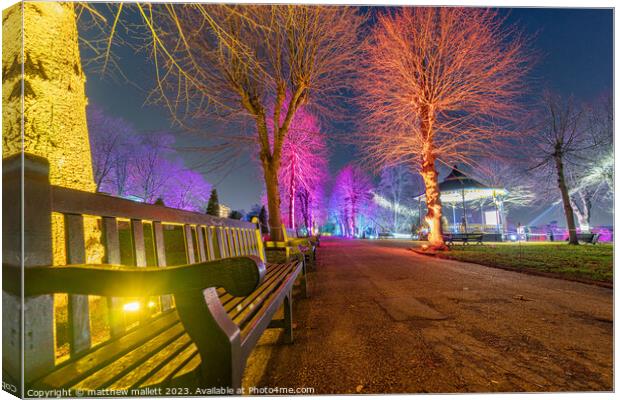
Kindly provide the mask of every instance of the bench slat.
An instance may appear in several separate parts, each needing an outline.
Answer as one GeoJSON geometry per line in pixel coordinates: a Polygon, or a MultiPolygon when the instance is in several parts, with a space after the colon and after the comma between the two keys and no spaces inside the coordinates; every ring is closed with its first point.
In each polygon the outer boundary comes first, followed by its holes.
{"type": "Polygon", "coordinates": [[[184,234],[186,251],[187,261],[188,264],[193,264],[196,262],[194,250],[194,244],[191,225],[184,225],[184,234]]]}
{"type": "Polygon", "coordinates": [[[135,266],[139,267],[143,267],[147,266],[146,255],[144,240],[144,231],[143,224],[142,220],[131,220],[131,230],[133,246],[134,256],[134,260],[135,266]]]}
{"type": "MultiPolygon", "coordinates": [[[[102,226],[103,232],[102,234],[105,251],[105,262],[108,264],[121,264],[120,242],[119,237],[117,222],[116,218],[112,217],[102,217],[102,226]]],[[[125,330],[124,322],[121,311],[121,307],[122,299],[113,297],[107,297],[108,305],[108,312],[110,328],[110,334],[112,338],[116,338],[123,334],[125,330]]]]}
{"type": "Polygon", "coordinates": [[[204,231],[204,227],[199,225],[200,226],[196,226],[197,242],[198,252],[200,262],[207,261],[207,255],[205,247],[204,231]]]}
{"type": "Polygon", "coordinates": [[[103,388],[115,381],[142,363],[151,354],[161,351],[179,337],[185,333],[182,323],[177,323],[164,332],[154,337],[147,341],[139,347],[114,360],[103,368],[101,368],[73,386],[74,389],[96,389],[103,388]]]}
{"type": "MultiPolygon", "coordinates": [[[[198,355],[198,350],[193,342],[185,348],[174,358],[174,362],[168,362],[163,365],[144,381],[139,384],[139,387],[145,387],[162,384],[170,381],[173,377],[175,375],[191,361],[191,359],[198,355]]],[[[199,355],[198,358],[200,360],[199,355]]]]}
{"type": "MultiPolygon", "coordinates": [[[[87,295],[68,295],[68,317],[70,348],[71,355],[72,357],[90,348],[91,342],[89,312],[89,304],[87,295]]],[[[64,217],[66,250],[68,264],[81,264],[85,263],[85,245],[83,215],[65,214],[64,217]]]]}
{"type": "Polygon", "coordinates": [[[118,380],[106,388],[118,390],[138,387],[141,383],[159,370],[164,366],[170,364],[178,364],[176,357],[185,349],[193,345],[191,339],[187,333],[185,333],[159,351],[151,354],[149,358],[140,364],[132,368],[128,371],[118,380]]]}
{"type": "MultiPolygon", "coordinates": [[[[157,262],[157,266],[158,266],[163,268],[167,266],[167,261],[165,251],[165,247],[163,227],[162,223],[158,221],[153,221],[152,225],[153,227],[153,237],[155,246],[155,250],[157,262]]],[[[161,302],[162,311],[166,311],[172,308],[172,299],[171,295],[163,295],[159,297],[161,302]]]]}
{"type": "Polygon", "coordinates": [[[232,256],[228,252],[225,232],[223,227],[214,227],[217,246],[216,245],[217,250],[216,257],[220,259],[232,256]]]}
{"type": "Polygon", "coordinates": [[[156,336],[178,322],[178,316],[172,311],[153,321],[153,323],[139,327],[134,330],[129,332],[121,337],[95,349],[83,357],[74,360],[70,360],[60,365],[52,372],[34,384],[35,387],[68,387],[81,380],[87,375],[101,367],[106,365],[126,353],[140,346],[145,340],[156,336]]]}
{"type": "Polygon", "coordinates": [[[207,257],[209,261],[214,260],[217,258],[215,253],[214,244],[215,243],[214,239],[214,228],[209,226],[206,226],[206,232],[205,239],[206,237],[207,257]]]}
{"type": "MultiPolygon", "coordinates": [[[[263,318],[259,315],[254,315],[245,325],[241,331],[241,335],[243,339],[242,348],[247,358],[259,339],[262,333],[267,327],[271,321],[263,318]]],[[[287,279],[281,282],[280,290],[272,292],[271,296],[267,298],[262,306],[265,313],[274,313],[282,300],[291,291],[297,277],[301,272],[303,264],[299,263],[291,270],[291,273],[287,275],[287,279]]],[[[286,304],[285,306],[285,319],[286,317],[286,304]]]]}
{"type": "MultiPolygon", "coordinates": [[[[223,304],[225,310],[229,314],[243,303],[247,303],[252,301],[256,297],[281,274],[285,267],[283,264],[278,264],[274,265],[271,265],[266,274],[263,282],[250,296],[244,297],[236,297],[226,293],[220,297],[220,300],[223,304]]],[[[242,305],[241,308],[245,308],[242,305]]]]}
{"type": "Polygon", "coordinates": [[[199,368],[201,363],[201,359],[200,355],[197,350],[195,354],[180,370],[179,370],[173,375],[172,381],[180,379],[183,377],[195,372],[199,368]]]}
{"type": "Polygon", "coordinates": [[[258,294],[259,290],[255,291],[252,295],[245,298],[240,307],[235,308],[236,312],[229,313],[234,322],[240,327],[244,328],[246,323],[260,308],[255,305],[264,303],[266,298],[268,298],[272,293],[277,291],[293,269],[294,264],[285,264],[285,267],[280,270],[269,285],[265,285],[258,294]]]}
{"type": "Polygon", "coordinates": [[[143,203],[138,203],[134,201],[98,193],[94,193],[56,186],[51,186],[52,198],[52,211],[65,214],[72,213],[86,215],[103,216],[150,221],[165,221],[186,224],[202,224],[212,226],[221,226],[252,227],[251,223],[244,221],[220,218],[205,214],[143,203]]]}

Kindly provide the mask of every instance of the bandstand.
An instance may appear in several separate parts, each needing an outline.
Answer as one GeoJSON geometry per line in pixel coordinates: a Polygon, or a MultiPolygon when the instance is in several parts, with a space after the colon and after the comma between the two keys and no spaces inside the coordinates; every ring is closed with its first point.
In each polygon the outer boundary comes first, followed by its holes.
{"type": "MultiPolygon", "coordinates": [[[[448,222],[446,227],[444,222],[444,229],[450,232],[481,232],[498,235],[499,241],[505,232],[506,220],[504,211],[503,200],[507,192],[504,188],[490,187],[466,175],[454,166],[450,174],[439,184],[440,196],[443,208],[443,213],[448,222]]],[[[415,196],[420,205],[425,202],[425,193],[415,196]]]]}

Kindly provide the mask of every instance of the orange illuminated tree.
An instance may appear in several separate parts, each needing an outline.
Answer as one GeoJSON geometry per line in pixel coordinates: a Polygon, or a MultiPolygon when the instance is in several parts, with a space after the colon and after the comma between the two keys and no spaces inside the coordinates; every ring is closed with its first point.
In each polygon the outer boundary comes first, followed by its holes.
{"type": "Polygon", "coordinates": [[[363,63],[362,95],[359,102],[365,114],[361,138],[369,158],[382,166],[404,163],[417,165],[425,183],[427,209],[426,220],[430,227],[429,242],[436,248],[445,248],[441,228],[442,211],[436,163],[441,162],[447,165],[458,163],[471,164],[473,159],[489,150],[496,150],[497,143],[511,134],[520,107],[518,100],[522,93],[532,57],[524,37],[493,10],[470,8],[447,8],[408,8],[379,15],[365,46],[366,54],[363,63]]]}

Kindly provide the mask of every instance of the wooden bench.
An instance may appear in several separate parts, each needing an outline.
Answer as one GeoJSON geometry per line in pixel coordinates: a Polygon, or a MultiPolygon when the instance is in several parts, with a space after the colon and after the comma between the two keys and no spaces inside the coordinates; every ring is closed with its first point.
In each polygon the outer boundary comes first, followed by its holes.
{"type": "Polygon", "coordinates": [[[378,239],[387,239],[394,238],[394,234],[391,232],[380,232],[378,235],[378,239]]]}
{"type": "Polygon", "coordinates": [[[449,246],[454,245],[454,242],[460,242],[466,245],[474,242],[481,245],[483,241],[483,233],[450,233],[448,234],[443,234],[443,238],[445,243],[449,246]]]}
{"type": "MultiPolygon", "coordinates": [[[[316,249],[320,244],[320,240],[317,236],[303,237],[298,237],[296,232],[293,230],[285,228],[283,223],[280,229],[283,231],[283,241],[265,241],[265,247],[268,252],[284,252],[287,259],[296,255],[294,254],[303,254],[306,262],[308,263],[316,261],[316,249]]],[[[252,221],[258,224],[258,220],[256,217],[252,221]]]]}
{"type": "MultiPolygon", "coordinates": [[[[583,243],[595,245],[597,242],[598,244],[599,234],[595,233],[577,233],[577,240],[583,243]]],[[[565,240],[568,241],[568,238],[565,240]]]]}
{"type": "MultiPolygon", "coordinates": [[[[47,164],[43,158],[25,155],[23,182],[20,176],[20,161],[14,157],[3,161],[3,235],[5,239],[3,255],[3,301],[20,302],[20,278],[24,270],[24,303],[28,311],[24,316],[24,369],[26,388],[71,388],[85,391],[106,389],[123,390],[157,387],[181,387],[185,390],[215,387],[239,388],[247,358],[266,328],[284,329],[286,343],[293,341],[292,320],[293,287],[303,268],[303,262],[297,260],[279,264],[267,264],[260,233],[252,223],[219,218],[49,185],[47,164]],[[54,320],[54,293],[67,293],[70,358],[60,362],[56,361],[54,328],[61,322],[54,320]],[[106,296],[109,313],[110,339],[92,345],[89,296],[106,296]],[[101,230],[105,253],[105,264],[85,265],[84,216],[95,217],[101,230]],[[52,213],[59,214],[64,225],[67,265],[49,267],[52,263],[52,213]],[[19,203],[12,200],[24,182],[24,269],[19,268],[14,247],[19,236],[19,203]],[[180,233],[186,265],[168,267],[166,261],[171,252],[170,232],[180,233]],[[126,223],[129,233],[132,265],[122,265],[121,223],[126,223]],[[137,321],[131,328],[123,325],[123,313],[138,312],[137,321]],[[283,318],[273,319],[282,307],[283,318]]],[[[20,325],[12,321],[18,311],[5,308],[5,332],[11,332],[3,341],[3,377],[19,385],[20,364],[6,357],[19,352],[20,325]]],[[[192,395],[197,393],[179,392],[169,394],[192,395]]]]}

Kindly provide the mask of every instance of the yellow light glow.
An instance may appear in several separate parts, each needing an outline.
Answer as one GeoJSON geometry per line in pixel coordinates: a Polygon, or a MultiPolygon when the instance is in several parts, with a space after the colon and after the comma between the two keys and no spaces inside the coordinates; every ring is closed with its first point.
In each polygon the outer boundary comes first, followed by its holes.
{"type": "Polygon", "coordinates": [[[136,302],[127,303],[123,305],[123,310],[127,312],[134,312],[139,310],[140,308],[140,303],[136,301],[136,302]]]}
{"type": "Polygon", "coordinates": [[[156,303],[153,301],[149,301],[147,305],[149,307],[147,308],[152,308],[156,307],[156,303]]]}

